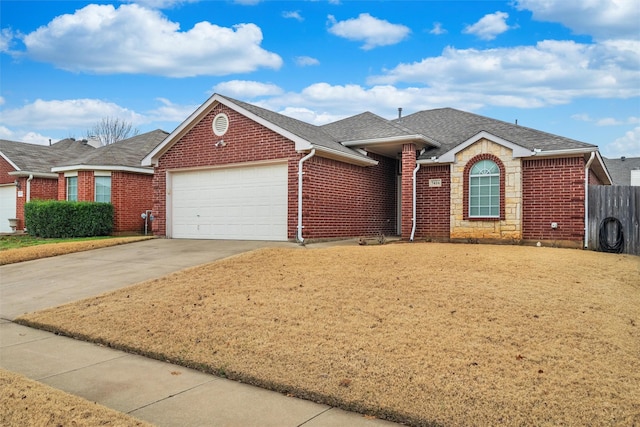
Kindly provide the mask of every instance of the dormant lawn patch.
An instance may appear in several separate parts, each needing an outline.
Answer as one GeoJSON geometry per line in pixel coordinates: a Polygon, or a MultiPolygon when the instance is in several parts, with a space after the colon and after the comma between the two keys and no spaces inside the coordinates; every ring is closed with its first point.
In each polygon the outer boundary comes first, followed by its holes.
{"type": "Polygon", "coordinates": [[[20,322],[174,362],[309,399],[415,425],[434,423],[453,426],[478,425],[640,425],[640,257],[576,250],[528,247],[413,243],[376,246],[335,247],[326,249],[264,249],[186,270],[99,297],[25,316],[20,322]]]}
{"type": "Polygon", "coordinates": [[[43,258],[96,249],[139,241],[153,238],[149,236],[133,236],[127,237],[103,239],[75,241],[62,243],[40,244],[39,245],[23,247],[0,251],[0,265],[4,265],[43,258]]]}
{"type": "Polygon", "coordinates": [[[91,427],[95,426],[146,427],[151,425],[124,414],[75,396],[71,395],[16,374],[0,369],[0,425],[7,426],[80,426],[91,427]]]}

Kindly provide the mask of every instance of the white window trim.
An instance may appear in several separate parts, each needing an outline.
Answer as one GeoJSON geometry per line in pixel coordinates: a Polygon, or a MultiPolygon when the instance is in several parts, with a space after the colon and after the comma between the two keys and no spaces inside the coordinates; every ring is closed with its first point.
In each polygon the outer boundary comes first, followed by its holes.
{"type": "MultiPolygon", "coordinates": [[[[475,162],[471,167],[469,171],[468,184],[469,188],[468,195],[468,214],[467,212],[469,218],[500,218],[500,168],[498,164],[494,161],[490,159],[483,159],[475,162]],[[472,188],[471,182],[473,178],[478,178],[480,177],[497,177],[498,179],[497,188],[498,186],[498,206],[497,204],[498,213],[495,215],[473,215],[471,211],[473,207],[472,202],[471,188],[472,188]],[[498,171],[497,173],[485,174],[479,175],[481,174],[473,175],[472,172],[473,168],[479,163],[484,161],[489,161],[493,163],[498,171]]],[[[490,204],[489,209],[494,208],[490,204]]],[[[476,207],[480,208],[479,206],[476,207]]]]}

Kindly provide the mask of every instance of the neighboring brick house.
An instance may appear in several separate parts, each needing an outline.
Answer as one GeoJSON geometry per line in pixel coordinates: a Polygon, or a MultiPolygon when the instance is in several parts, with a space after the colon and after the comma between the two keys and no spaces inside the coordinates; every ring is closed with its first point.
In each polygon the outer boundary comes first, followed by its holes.
{"type": "Polygon", "coordinates": [[[605,164],[612,178],[612,185],[635,186],[640,186],[640,157],[630,158],[623,157],[615,159],[605,158],[604,159],[605,164]]]}
{"type": "Polygon", "coordinates": [[[87,153],[96,149],[83,142],[70,139],[65,139],[49,146],[4,140],[0,140],[0,232],[11,232],[8,219],[17,219],[16,229],[20,230],[24,229],[24,204],[32,199],[51,200],[57,199],[58,175],[51,172],[51,167],[70,157],[76,157],[87,153]]]}
{"type": "MultiPolygon", "coordinates": [[[[0,141],[0,152],[2,156],[0,163],[0,182],[7,190],[6,200],[9,205],[12,193],[15,207],[14,217],[18,219],[18,229],[24,229],[24,202],[35,199],[111,202],[114,206],[114,233],[139,232],[144,231],[144,221],[140,215],[151,208],[153,195],[152,184],[153,168],[139,166],[141,159],[164,139],[168,134],[160,129],[105,146],[94,148],[85,141],[64,140],[50,146],[45,146],[6,141],[0,141]]],[[[0,223],[6,222],[5,218],[0,218],[0,223]]],[[[11,214],[9,210],[3,216],[11,214]]]]}
{"type": "Polygon", "coordinates": [[[424,111],[390,121],[368,112],[318,127],[241,101],[214,94],[143,160],[143,166],[154,166],[154,233],[175,238],[288,240],[318,239],[399,234],[405,240],[426,239],[445,241],[495,241],[552,240],[557,244],[581,246],[584,236],[586,183],[607,184],[612,183],[596,146],[527,128],[448,108],[424,111]]]}

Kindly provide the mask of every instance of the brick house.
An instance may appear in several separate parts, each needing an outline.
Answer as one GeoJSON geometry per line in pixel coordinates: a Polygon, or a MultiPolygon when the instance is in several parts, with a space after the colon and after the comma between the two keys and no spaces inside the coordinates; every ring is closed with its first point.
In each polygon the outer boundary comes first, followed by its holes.
{"type": "Polygon", "coordinates": [[[426,239],[445,241],[493,241],[552,240],[558,244],[581,246],[584,238],[586,184],[610,184],[612,182],[596,146],[527,128],[448,108],[425,111],[391,120],[367,112],[322,126],[313,125],[237,100],[214,94],[143,159],[142,165],[154,167],[154,233],[174,238],[299,240],[399,234],[405,240],[426,239]]]}
{"type": "Polygon", "coordinates": [[[0,220],[0,232],[10,231],[7,218],[17,218],[17,230],[24,230],[24,204],[33,199],[50,200],[99,201],[113,203],[115,212],[114,233],[143,231],[144,222],[139,215],[152,207],[152,183],[153,169],[140,166],[140,160],[169,134],[160,129],[101,147],[93,147],[86,142],[67,139],[48,146],[9,141],[0,141],[0,182],[2,209],[0,220]]]}

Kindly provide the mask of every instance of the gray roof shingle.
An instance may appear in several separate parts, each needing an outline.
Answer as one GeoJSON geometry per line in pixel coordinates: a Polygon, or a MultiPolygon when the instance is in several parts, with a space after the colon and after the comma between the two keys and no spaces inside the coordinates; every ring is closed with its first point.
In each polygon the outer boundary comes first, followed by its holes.
{"type": "Polygon", "coordinates": [[[630,185],[631,181],[631,170],[640,170],[640,156],[635,158],[616,158],[618,159],[603,158],[604,162],[611,177],[613,185],[630,185]]]}
{"type": "Polygon", "coordinates": [[[415,135],[415,132],[389,120],[383,118],[370,112],[366,112],[321,126],[323,130],[331,135],[338,141],[354,141],[394,137],[415,135]]]}
{"type": "Polygon", "coordinates": [[[259,117],[270,122],[315,145],[347,154],[354,155],[365,158],[362,154],[350,148],[344,146],[330,134],[321,127],[304,122],[272,111],[222,95],[222,97],[238,105],[259,117]]]}
{"type": "Polygon", "coordinates": [[[51,168],[65,162],[67,159],[76,158],[80,155],[94,151],[96,149],[90,146],[85,143],[71,139],[64,139],[50,146],[4,140],[0,140],[0,151],[22,171],[38,173],[51,173],[51,168]]]}
{"type": "Polygon", "coordinates": [[[167,137],[168,133],[162,130],[158,129],[153,131],[142,134],[104,146],[99,147],[84,155],[74,158],[70,158],[56,166],[71,166],[75,165],[98,166],[114,166],[141,167],[141,160],[167,137]]]}
{"type": "Polygon", "coordinates": [[[442,147],[429,149],[420,157],[427,158],[434,156],[439,156],[482,131],[488,132],[501,138],[531,150],[540,149],[544,151],[570,149],[587,149],[594,148],[594,145],[529,128],[450,108],[444,108],[418,112],[393,121],[428,137],[440,143],[442,147]]]}

